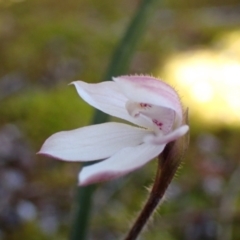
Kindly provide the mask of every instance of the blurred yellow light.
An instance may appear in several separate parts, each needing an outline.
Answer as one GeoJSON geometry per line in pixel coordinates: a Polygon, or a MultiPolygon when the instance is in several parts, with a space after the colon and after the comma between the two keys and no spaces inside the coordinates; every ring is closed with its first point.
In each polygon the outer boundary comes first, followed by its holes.
{"type": "Polygon", "coordinates": [[[225,36],[221,42],[221,46],[218,50],[208,49],[199,49],[194,51],[182,53],[174,56],[167,62],[163,70],[163,78],[168,80],[173,86],[177,86],[177,90],[184,96],[183,99],[184,105],[189,106],[191,112],[206,120],[221,123],[236,124],[240,125],[240,31],[225,36]]]}
{"type": "Polygon", "coordinates": [[[205,81],[194,83],[191,89],[192,96],[199,102],[208,102],[213,96],[213,91],[212,87],[208,82],[205,81]]]}

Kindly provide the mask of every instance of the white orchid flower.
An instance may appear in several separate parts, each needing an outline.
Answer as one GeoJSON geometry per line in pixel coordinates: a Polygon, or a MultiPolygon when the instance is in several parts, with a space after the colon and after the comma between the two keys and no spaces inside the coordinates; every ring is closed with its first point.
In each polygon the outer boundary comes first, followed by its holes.
{"type": "Polygon", "coordinates": [[[189,129],[188,125],[183,125],[183,112],[181,103],[177,92],[170,86],[161,80],[148,76],[121,76],[112,79],[114,81],[108,81],[95,84],[90,84],[80,81],[73,82],[81,98],[94,107],[108,114],[122,119],[134,124],[134,126],[123,123],[111,122],[84,127],[69,131],[65,131],[57,133],[48,138],[43,145],[39,153],[63,160],[70,161],[77,161],[86,162],[98,160],[102,161],[83,168],[79,174],[79,185],[86,185],[97,182],[108,180],[122,176],[141,167],[159,155],[168,143],[177,139],[186,134],[189,129]]]}

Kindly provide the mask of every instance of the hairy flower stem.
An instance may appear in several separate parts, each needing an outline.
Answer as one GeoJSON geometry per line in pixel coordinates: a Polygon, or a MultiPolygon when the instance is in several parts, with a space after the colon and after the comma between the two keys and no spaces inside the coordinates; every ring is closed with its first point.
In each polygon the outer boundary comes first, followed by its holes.
{"type": "Polygon", "coordinates": [[[149,197],[138,217],[129,232],[125,239],[126,240],[136,240],[142,230],[146,224],[148,220],[162,199],[177,170],[180,164],[188,145],[188,135],[174,142],[169,143],[165,148],[161,155],[158,158],[158,165],[156,177],[149,197]]]}

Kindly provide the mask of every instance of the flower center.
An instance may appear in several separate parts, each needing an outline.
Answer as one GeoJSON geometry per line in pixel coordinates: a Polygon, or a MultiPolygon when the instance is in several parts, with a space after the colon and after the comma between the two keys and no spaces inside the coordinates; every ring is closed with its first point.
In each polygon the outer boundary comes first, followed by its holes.
{"type": "Polygon", "coordinates": [[[140,103],[129,100],[126,104],[126,108],[129,114],[133,117],[144,117],[148,119],[152,124],[152,129],[157,133],[161,132],[165,134],[169,133],[172,129],[174,124],[175,118],[175,112],[171,109],[147,103],[140,103]]]}
{"type": "Polygon", "coordinates": [[[154,124],[155,124],[160,128],[158,129],[162,130],[163,123],[158,121],[157,119],[154,119],[152,120],[154,124]]]}

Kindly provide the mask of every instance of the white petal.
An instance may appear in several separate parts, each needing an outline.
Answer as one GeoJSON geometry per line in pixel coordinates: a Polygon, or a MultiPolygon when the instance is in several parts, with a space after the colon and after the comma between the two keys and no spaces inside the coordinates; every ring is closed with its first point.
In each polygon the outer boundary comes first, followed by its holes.
{"type": "Polygon", "coordinates": [[[173,110],[177,113],[177,117],[178,125],[182,122],[182,108],[180,100],[178,95],[176,91],[170,86],[164,82],[158,79],[148,76],[121,76],[113,79],[119,86],[121,90],[126,97],[134,102],[153,104],[154,105],[169,108],[173,110]]]}
{"type": "Polygon", "coordinates": [[[182,125],[182,126],[178,128],[166,135],[161,135],[157,136],[153,134],[152,135],[148,135],[144,138],[144,142],[151,144],[161,145],[162,144],[166,144],[177,139],[181,137],[187,133],[189,129],[189,126],[187,125],[182,125]]]}
{"type": "Polygon", "coordinates": [[[79,185],[87,185],[92,183],[104,181],[119,177],[137,169],[141,167],[154,158],[160,154],[164,150],[165,145],[158,146],[145,143],[134,147],[128,147],[121,150],[111,157],[99,163],[94,164],[83,168],[79,175],[79,185]]]}
{"type": "Polygon", "coordinates": [[[95,84],[89,84],[81,81],[72,82],[75,86],[80,97],[92,106],[110,115],[126,120],[139,126],[149,128],[149,123],[143,119],[130,116],[125,107],[126,103],[128,100],[126,96],[121,92],[118,86],[115,82],[109,81],[99,83],[95,84]]]}
{"type": "Polygon", "coordinates": [[[60,132],[53,135],[46,140],[41,149],[39,153],[54,157],[59,159],[73,161],[88,161],[102,159],[106,158],[112,155],[121,149],[128,146],[133,146],[138,145],[143,142],[144,136],[149,133],[147,130],[120,123],[115,123],[106,123],[95,125],[85,127],[69,131],[60,132]]]}
{"type": "Polygon", "coordinates": [[[75,81],[73,83],[76,88],[78,93],[82,98],[84,100],[91,105],[96,108],[110,115],[122,118],[128,118],[129,114],[126,111],[125,106],[127,99],[119,90],[118,86],[113,82],[112,81],[108,81],[95,84],[89,84],[82,81],[75,81]]]}

